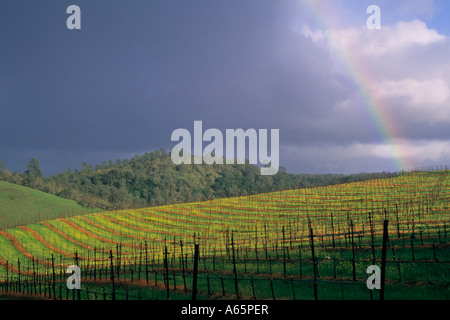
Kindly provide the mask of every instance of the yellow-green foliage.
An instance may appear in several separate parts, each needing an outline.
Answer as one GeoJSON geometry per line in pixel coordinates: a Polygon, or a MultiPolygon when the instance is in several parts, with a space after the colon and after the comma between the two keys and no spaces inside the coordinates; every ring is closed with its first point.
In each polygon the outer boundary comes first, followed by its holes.
{"type": "MultiPolygon", "coordinates": [[[[128,257],[136,259],[143,245],[148,245],[149,255],[160,256],[164,246],[173,247],[171,254],[178,254],[180,250],[179,242],[183,240],[185,253],[192,253],[194,241],[202,246],[202,254],[224,255],[233,235],[235,244],[239,248],[253,250],[280,244],[283,238],[282,227],[285,231],[285,242],[295,246],[307,244],[309,233],[309,220],[315,236],[324,236],[329,243],[332,233],[338,242],[349,229],[349,221],[353,222],[355,232],[364,235],[367,239],[370,227],[369,218],[373,221],[374,235],[380,235],[384,218],[390,221],[389,230],[390,234],[419,232],[428,228],[436,228],[449,222],[449,208],[450,186],[447,171],[410,173],[394,178],[315,188],[284,191],[236,198],[218,199],[210,201],[99,213],[92,213],[65,219],[57,219],[27,226],[46,241],[41,241],[28,231],[18,228],[4,230],[6,234],[12,235],[26,252],[20,252],[16,244],[4,234],[0,234],[0,256],[2,265],[7,261],[16,262],[19,258],[24,264],[30,255],[41,260],[48,259],[52,253],[66,264],[72,264],[75,252],[84,258],[107,259],[108,250],[116,250],[120,243],[125,265],[128,257]],[[58,253],[50,248],[58,248],[58,253]]],[[[0,272],[0,276],[4,275],[4,267],[0,272]]]]}

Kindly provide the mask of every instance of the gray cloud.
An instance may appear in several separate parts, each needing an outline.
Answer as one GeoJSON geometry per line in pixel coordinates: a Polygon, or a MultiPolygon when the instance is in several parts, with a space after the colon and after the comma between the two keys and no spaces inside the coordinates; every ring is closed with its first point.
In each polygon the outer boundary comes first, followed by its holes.
{"type": "MultiPolygon", "coordinates": [[[[192,130],[194,120],[202,120],[205,128],[255,128],[280,129],[280,164],[295,172],[352,172],[386,170],[394,165],[388,156],[367,156],[367,150],[382,148],[383,140],[367,110],[355,84],[347,74],[336,71],[333,53],[327,50],[326,42],[314,41],[299,32],[299,26],[313,21],[298,1],[163,1],[159,2],[137,1],[130,3],[80,0],[77,4],[82,8],[82,31],[65,30],[65,9],[70,3],[66,1],[50,1],[44,5],[29,1],[25,11],[22,4],[9,1],[0,3],[0,41],[2,45],[0,57],[0,157],[8,168],[23,171],[27,160],[32,157],[38,157],[46,174],[77,167],[83,161],[95,164],[161,148],[171,149],[170,135],[177,127],[192,130]]],[[[389,38],[395,43],[395,36],[406,36],[399,31],[375,39],[361,35],[362,43],[353,43],[357,48],[353,52],[370,71],[374,92],[384,92],[384,99],[397,109],[392,111],[410,146],[415,140],[434,141],[433,150],[448,147],[444,142],[449,140],[446,121],[431,121],[421,103],[409,96],[405,79],[414,80],[421,86],[434,79],[441,79],[444,86],[449,84],[448,40],[431,42],[377,55],[365,54],[364,48],[389,38]],[[410,101],[417,101],[413,108],[409,107],[410,101]]],[[[448,153],[435,151],[435,158],[417,160],[422,164],[448,161],[448,153]]],[[[336,3],[336,9],[344,18],[353,11],[336,3]]],[[[417,25],[425,36],[433,36],[427,25],[417,25]]],[[[349,28],[335,28],[344,37],[349,28]]],[[[425,142],[420,146],[429,151],[425,142]]],[[[442,111],[438,101],[435,107],[442,111]]],[[[360,17],[365,21],[364,11],[360,17]]]]}

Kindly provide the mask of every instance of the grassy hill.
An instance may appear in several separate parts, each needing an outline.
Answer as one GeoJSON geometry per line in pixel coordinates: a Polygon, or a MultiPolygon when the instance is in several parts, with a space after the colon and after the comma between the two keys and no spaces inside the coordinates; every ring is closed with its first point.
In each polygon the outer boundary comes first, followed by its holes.
{"type": "Polygon", "coordinates": [[[64,216],[67,217],[93,211],[85,208],[74,201],[61,198],[57,196],[45,193],[40,191],[6,182],[0,181],[0,229],[10,228],[15,226],[28,224],[43,220],[52,219],[64,216]]]}
{"type": "Polygon", "coordinates": [[[386,254],[386,299],[450,299],[448,284],[450,278],[448,240],[450,186],[449,171],[412,173],[393,178],[306,189],[301,189],[209,201],[89,214],[63,219],[56,219],[0,231],[0,281],[0,293],[24,292],[29,296],[44,298],[77,299],[77,294],[66,289],[65,267],[76,264],[82,269],[82,284],[80,299],[190,299],[192,291],[195,245],[199,245],[198,276],[198,299],[314,299],[316,294],[318,299],[378,299],[380,290],[367,290],[367,268],[374,264],[381,267],[382,260],[383,224],[388,221],[388,238],[386,254]]]}
{"type": "MultiPolygon", "coordinates": [[[[67,170],[56,175],[48,177],[42,177],[39,167],[34,175],[27,170],[22,174],[12,174],[9,170],[0,171],[0,180],[9,182],[29,187],[68,199],[74,200],[87,207],[108,210],[115,210],[146,207],[158,205],[203,201],[218,198],[242,196],[267,192],[298,188],[328,185],[347,182],[363,181],[386,173],[372,174],[364,173],[352,175],[328,174],[295,174],[287,173],[285,168],[281,167],[278,173],[272,176],[261,176],[259,167],[252,165],[203,165],[175,165],[167,152],[157,151],[136,156],[130,159],[105,162],[101,165],[94,167],[83,162],[80,170],[67,170]]],[[[35,158],[35,167],[38,167],[38,162],[35,158]]]]}

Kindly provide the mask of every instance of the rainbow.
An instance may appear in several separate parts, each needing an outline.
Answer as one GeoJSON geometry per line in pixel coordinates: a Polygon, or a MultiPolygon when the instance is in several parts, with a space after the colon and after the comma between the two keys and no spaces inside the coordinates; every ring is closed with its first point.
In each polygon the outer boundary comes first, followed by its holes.
{"type": "MultiPolygon", "coordinates": [[[[343,48],[334,36],[330,33],[331,46],[340,64],[345,69],[358,91],[368,116],[374,126],[377,133],[386,146],[392,160],[395,171],[400,171],[416,168],[410,157],[408,148],[402,140],[403,136],[399,129],[399,126],[393,121],[394,117],[389,113],[389,107],[384,100],[369,91],[370,85],[373,81],[370,74],[355,54],[343,48]]],[[[302,0],[302,3],[306,9],[312,16],[320,29],[329,30],[335,17],[330,12],[323,1],[311,0],[302,0]]]]}

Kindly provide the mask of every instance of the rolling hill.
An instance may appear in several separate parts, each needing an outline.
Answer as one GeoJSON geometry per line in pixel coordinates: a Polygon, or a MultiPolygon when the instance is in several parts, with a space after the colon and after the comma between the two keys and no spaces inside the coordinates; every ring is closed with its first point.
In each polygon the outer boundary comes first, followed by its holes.
{"type": "Polygon", "coordinates": [[[22,186],[2,181],[0,181],[0,229],[3,229],[33,223],[42,220],[52,219],[64,216],[68,217],[94,211],[85,208],[72,200],[64,199],[54,195],[22,186]]]}
{"type": "Polygon", "coordinates": [[[0,180],[22,185],[75,201],[89,208],[101,208],[105,210],[115,210],[146,207],[158,205],[203,201],[218,198],[242,196],[272,191],[328,185],[353,181],[363,181],[375,177],[386,176],[386,173],[365,173],[349,175],[335,174],[297,174],[287,173],[285,168],[281,167],[278,173],[273,176],[261,176],[259,167],[250,164],[242,165],[189,165],[185,164],[177,165],[173,163],[169,154],[164,149],[136,156],[130,159],[105,162],[94,167],[83,162],[80,170],[67,170],[56,175],[43,178],[37,159],[33,159],[31,168],[35,167],[35,175],[29,170],[21,174],[17,173],[13,174],[9,170],[0,171],[0,180]]]}
{"type": "Polygon", "coordinates": [[[88,214],[66,218],[59,218],[0,231],[0,291],[6,294],[12,293],[39,298],[81,299],[190,299],[193,290],[194,264],[198,269],[198,297],[202,299],[365,299],[378,298],[380,290],[367,290],[367,267],[374,265],[383,267],[382,255],[385,251],[386,299],[449,299],[448,283],[450,278],[448,240],[450,186],[449,171],[408,173],[398,177],[322,187],[292,190],[226,199],[88,214]],[[76,292],[66,288],[66,268],[70,265],[80,266],[82,275],[82,288],[76,292]],[[388,233],[383,237],[385,224],[388,233]]]}

